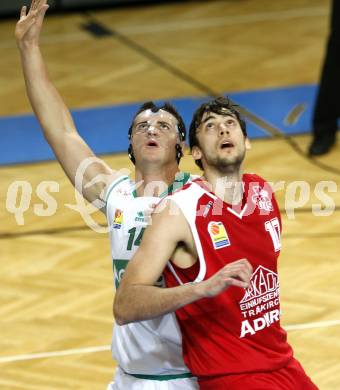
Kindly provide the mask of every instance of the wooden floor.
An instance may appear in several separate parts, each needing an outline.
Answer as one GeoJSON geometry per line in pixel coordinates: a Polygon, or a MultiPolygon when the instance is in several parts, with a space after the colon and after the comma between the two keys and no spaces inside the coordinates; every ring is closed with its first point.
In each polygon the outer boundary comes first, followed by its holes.
{"type": "MultiPolygon", "coordinates": [[[[162,98],[204,95],[204,88],[186,80],[173,72],[172,66],[216,92],[247,90],[317,82],[328,28],[329,1],[323,0],[246,0],[214,1],[210,0],[145,7],[92,12],[93,17],[104,25],[116,30],[143,47],[144,51],[137,51],[125,42],[114,37],[95,39],[81,29],[80,25],[88,21],[88,15],[47,16],[42,45],[50,75],[70,107],[89,107],[162,98]],[[169,65],[157,64],[145,56],[145,50],[157,55],[169,65]]],[[[110,358],[109,346],[113,321],[111,311],[113,295],[112,270],[107,235],[90,231],[78,213],[65,205],[75,203],[73,190],[56,162],[0,167],[0,254],[0,389],[70,389],[103,390],[113,375],[115,364],[110,358]],[[18,225],[14,215],[6,210],[7,189],[15,179],[31,183],[33,191],[28,209],[23,215],[23,225],[18,225]],[[54,194],[58,207],[54,216],[36,217],[33,206],[40,202],[35,193],[37,185],[44,180],[59,182],[59,192],[54,194]],[[62,354],[47,354],[56,351],[66,351],[62,354]]],[[[247,159],[247,170],[255,172],[274,182],[284,181],[284,189],[278,192],[284,227],[283,248],[280,263],[283,321],[296,354],[315,383],[323,390],[340,390],[340,292],[339,281],[340,191],[329,194],[337,209],[328,216],[317,216],[312,213],[312,206],[320,202],[314,191],[319,181],[331,181],[340,186],[339,173],[324,167],[339,168],[339,146],[316,163],[297,153],[287,141],[280,139],[254,141],[247,159]],[[311,194],[306,204],[292,216],[292,181],[309,182],[311,194]]],[[[1,21],[0,26],[0,101],[0,115],[30,112],[13,37],[14,21],[1,21]]],[[[131,167],[125,155],[104,156],[112,167],[131,167]]],[[[310,135],[293,137],[294,142],[305,152],[310,140],[310,135]]],[[[185,156],[181,168],[197,172],[190,156],[185,156]]],[[[97,222],[104,222],[103,216],[95,215],[97,222]]]]}

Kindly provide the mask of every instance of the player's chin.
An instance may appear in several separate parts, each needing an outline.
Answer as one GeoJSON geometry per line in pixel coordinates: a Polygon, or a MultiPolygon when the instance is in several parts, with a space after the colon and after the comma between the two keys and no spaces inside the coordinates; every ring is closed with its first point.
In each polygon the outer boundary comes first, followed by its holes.
{"type": "Polygon", "coordinates": [[[219,159],[218,159],[221,164],[225,166],[232,165],[237,161],[237,158],[235,156],[231,156],[229,155],[227,156],[219,156],[219,159]]]}
{"type": "Polygon", "coordinates": [[[239,152],[234,149],[223,153],[223,152],[219,155],[221,160],[228,161],[231,163],[234,163],[238,161],[242,160],[242,157],[239,152]]]}
{"type": "Polygon", "coordinates": [[[231,147],[233,148],[227,148],[219,149],[219,154],[221,157],[228,158],[235,157],[233,156],[237,155],[237,149],[236,151],[235,147],[231,147]]]}
{"type": "Polygon", "coordinates": [[[147,162],[159,162],[159,163],[166,159],[166,156],[164,155],[164,151],[158,150],[151,150],[144,153],[143,160],[147,162]]]}

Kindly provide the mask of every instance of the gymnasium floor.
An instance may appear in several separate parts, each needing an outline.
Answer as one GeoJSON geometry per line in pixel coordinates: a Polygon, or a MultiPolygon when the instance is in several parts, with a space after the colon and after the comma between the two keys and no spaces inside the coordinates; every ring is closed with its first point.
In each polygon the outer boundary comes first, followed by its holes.
{"type": "MultiPolygon", "coordinates": [[[[247,158],[245,170],[258,173],[273,183],[284,182],[277,194],[283,216],[283,248],[280,261],[282,320],[297,355],[308,373],[322,390],[340,390],[340,289],[338,279],[340,264],[338,260],[340,231],[339,144],[325,157],[311,160],[305,155],[309,142],[310,119],[327,35],[329,10],[329,0],[240,0],[220,1],[209,0],[46,16],[41,45],[51,78],[74,114],[80,132],[98,154],[113,167],[133,169],[125,154],[127,143],[126,133],[132,113],[141,101],[151,100],[172,100],[189,123],[193,109],[208,95],[228,94],[243,107],[247,119],[253,147],[247,158]],[[334,207],[326,216],[316,208],[327,204],[334,207]],[[307,192],[299,192],[302,185],[307,185],[307,192]],[[325,184],[323,195],[316,189],[325,184]]],[[[75,199],[74,190],[44,143],[26,97],[17,50],[13,38],[15,20],[0,20],[0,100],[0,219],[0,335],[0,389],[103,389],[112,378],[115,364],[111,359],[109,348],[112,324],[113,277],[107,235],[90,229],[74,207],[75,199]],[[39,185],[46,180],[52,183],[56,211],[47,216],[39,216],[39,185]],[[13,191],[16,181],[21,181],[16,203],[9,201],[8,190],[13,191]],[[25,212],[14,212],[21,207],[25,212]]],[[[188,153],[181,163],[181,169],[199,173],[188,153]]],[[[104,224],[104,217],[98,213],[92,216],[99,223],[104,224]]]]}

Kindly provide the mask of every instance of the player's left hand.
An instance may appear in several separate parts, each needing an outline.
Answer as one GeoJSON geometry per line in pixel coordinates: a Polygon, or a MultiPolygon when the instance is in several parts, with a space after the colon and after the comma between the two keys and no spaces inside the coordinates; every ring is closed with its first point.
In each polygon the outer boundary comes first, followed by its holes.
{"type": "Polygon", "coordinates": [[[44,17],[46,12],[49,7],[46,0],[32,0],[30,8],[27,14],[27,7],[25,6],[22,7],[19,20],[16,25],[15,32],[15,37],[19,47],[21,47],[25,44],[38,44],[44,17]]]}

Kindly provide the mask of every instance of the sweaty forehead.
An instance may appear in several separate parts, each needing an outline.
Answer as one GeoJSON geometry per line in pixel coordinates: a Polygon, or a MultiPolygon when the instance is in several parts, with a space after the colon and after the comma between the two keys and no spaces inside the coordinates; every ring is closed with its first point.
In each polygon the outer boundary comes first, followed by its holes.
{"type": "Polygon", "coordinates": [[[137,115],[134,122],[137,123],[147,121],[162,121],[175,125],[178,123],[177,119],[171,114],[170,113],[166,111],[161,109],[156,112],[154,112],[150,109],[144,111],[137,115]]]}

